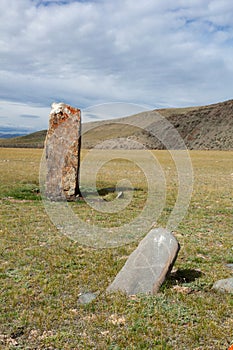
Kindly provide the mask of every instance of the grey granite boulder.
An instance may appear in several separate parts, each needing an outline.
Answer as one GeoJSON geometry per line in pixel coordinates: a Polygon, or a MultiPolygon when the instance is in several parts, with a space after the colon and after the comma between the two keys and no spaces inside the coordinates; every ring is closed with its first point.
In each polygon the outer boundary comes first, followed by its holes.
{"type": "Polygon", "coordinates": [[[178,254],[179,248],[179,244],[172,233],[162,228],[152,229],[139,244],[137,248],[129,257],[127,261],[112,283],[107,289],[108,292],[120,291],[124,292],[128,295],[132,295],[140,293],[156,293],[165,279],[168,273],[170,272],[178,254]]]}
{"type": "Polygon", "coordinates": [[[218,291],[223,292],[233,293],[233,278],[226,278],[228,279],[223,279],[218,281],[214,283],[213,288],[213,289],[218,291]]]}

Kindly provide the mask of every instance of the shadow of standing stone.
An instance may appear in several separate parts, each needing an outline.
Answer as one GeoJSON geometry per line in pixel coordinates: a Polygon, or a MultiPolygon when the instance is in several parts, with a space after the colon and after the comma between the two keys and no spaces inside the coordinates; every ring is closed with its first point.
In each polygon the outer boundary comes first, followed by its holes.
{"type": "Polygon", "coordinates": [[[80,110],[67,105],[63,103],[53,103],[50,115],[49,127],[45,141],[46,161],[46,172],[45,195],[48,198],[55,201],[64,200],[74,200],[80,195],[79,182],[80,153],[81,147],[81,112],[80,110]]]}
{"type": "Polygon", "coordinates": [[[107,289],[107,292],[121,291],[126,293],[128,295],[133,295],[141,293],[157,293],[160,287],[173,266],[177,257],[180,247],[178,242],[172,233],[162,228],[152,229],[140,243],[136,250],[130,255],[127,261],[112,283],[107,289]]]}

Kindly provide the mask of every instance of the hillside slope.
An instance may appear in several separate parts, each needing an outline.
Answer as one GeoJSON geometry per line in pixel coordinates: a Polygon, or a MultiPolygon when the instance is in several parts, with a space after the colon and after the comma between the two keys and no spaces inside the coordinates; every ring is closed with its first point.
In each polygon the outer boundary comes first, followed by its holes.
{"type": "MultiPolygon", "coordinates": [[[[218,149],[222,150],[233,149],[233,99],[225,102],[202,107],[195,110],[191,110],[182,115],[173,113],[167,118],[176,128],[185,142],[188,149],[218,149]]],[[[166,111],[161,111],[160,113],[164,113],[166,111]]]]}
{"type": "MultiPolygon", "coordinates": [[[[164,143],[159,141],[160,137],[167,139],[175,135],[174,128],[176,129],[185,143],[188,149],[204,149],[227,150],[233,149],[233,100],[223,102],[211,105],[198,107],[180,108],[160,109],[142,113],[128,117],[105,121],[92,122],[83,124],[83,132],[82,147],[88,149],[97,146],[99,148],[118,148],[125,149],[146,147],[150,149],[161,149],[165,148],[164,143]]],[[[0,139],[0,146],[5,147],[33,147],[42,148],[46,133],[45,130],[25,136],[9,139],[0,139]]],[[[176,147],[175,143],[172,143],[172,147],[176,147]]]]}
{"type": "Polygon", "coordinates": [[[44,142],[47,132],[47,130],[43,130],[41,131],[35,132],[28,135],[15,137],[13,138],[1,139],[0,137],[0,147],[4,147],[21,148],[43,148],[44,146],[44,142]]]}

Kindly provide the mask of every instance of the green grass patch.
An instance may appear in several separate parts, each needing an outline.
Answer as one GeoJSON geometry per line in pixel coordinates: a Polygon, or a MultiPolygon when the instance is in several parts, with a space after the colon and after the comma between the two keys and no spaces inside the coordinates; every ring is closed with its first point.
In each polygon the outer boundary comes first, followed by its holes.
{"type": "Polygon", "coordinates": [[[17,187],[5,192],[5,198],[23,200],[41,200],[40,191],[39,186],[35,184],[22,184],[21,186],[17,186],[17,187]]]}

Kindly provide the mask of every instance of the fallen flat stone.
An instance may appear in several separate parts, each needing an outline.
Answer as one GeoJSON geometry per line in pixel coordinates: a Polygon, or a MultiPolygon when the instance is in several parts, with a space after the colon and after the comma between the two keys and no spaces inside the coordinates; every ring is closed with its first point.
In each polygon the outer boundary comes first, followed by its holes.
{"type": "Polygon", "coordinates": [[[213,289],[218,291],[223,292],[233,293],[233,278],[229,278],[225,279],[219,280],[218,281],[214,283],[213,288],[213,289]]]}
{"type": "Polygon", "coordinates": [[[53,103],[50,115],[49,126],[45,142],[46,164],[46,172],[45,195],[48,198],[52,200],[74,200],[80,195],[79,184],[80,151],[81,147],[81,111],[63,103],[53,103]]]}
{"type": "Polygon", "coordinates": [[[178,242],[171,232],[162,228],[152,229],[139,244],[137,248],[129,257],[124,266],[107,289],[107,292],[121,291],[124,292],[128,295],[133,295],[141,293],[157,293],[160,287],[164,281],[167,275],[171,270],[177,257],[180,247],[178,242]]]}

